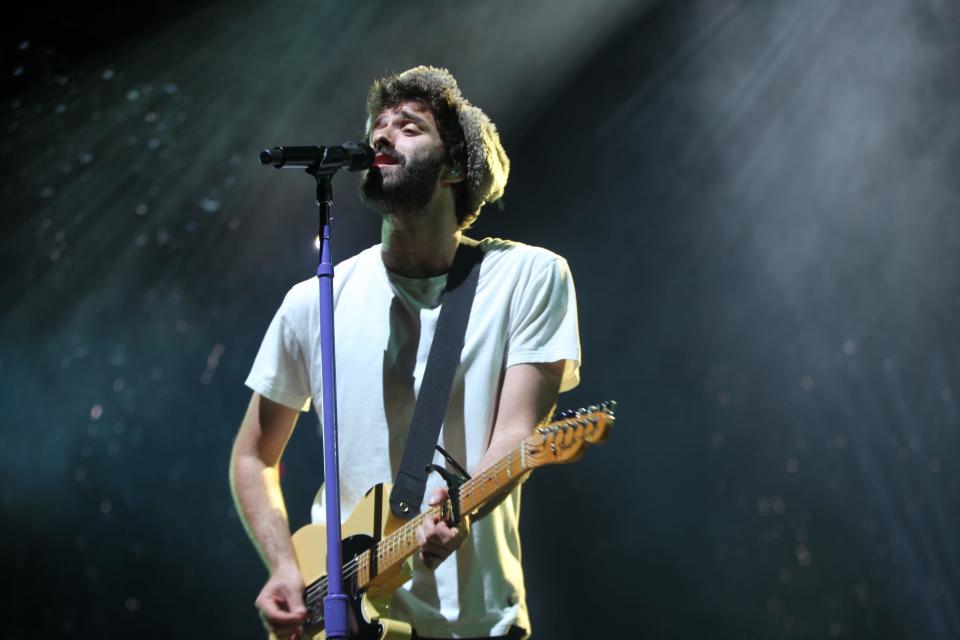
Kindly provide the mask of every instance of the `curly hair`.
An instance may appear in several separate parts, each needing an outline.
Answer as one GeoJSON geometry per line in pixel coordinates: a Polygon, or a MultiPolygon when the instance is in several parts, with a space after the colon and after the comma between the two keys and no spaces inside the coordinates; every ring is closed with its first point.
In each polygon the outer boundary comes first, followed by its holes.
{"type": "Polygon", "coordinates": [[[366,103],[367,113],[366,133],[369,138],[375,118],[385,109],[406,101],[417,101],[427,106],[434,116],[445,152],[445,159],[448,165],[460,168],[465,177],[464,181],[453,185],[457,220],[461,230],[469,227],[477,217],[483,205],[498,200],[503,194],[509,173],[509,159],[501,144],[496,127],[485,113],[464,98],[455,80],[448,70],[427,66],[419,66],[400,73],[375,80],[369,90],[366,103]]]}

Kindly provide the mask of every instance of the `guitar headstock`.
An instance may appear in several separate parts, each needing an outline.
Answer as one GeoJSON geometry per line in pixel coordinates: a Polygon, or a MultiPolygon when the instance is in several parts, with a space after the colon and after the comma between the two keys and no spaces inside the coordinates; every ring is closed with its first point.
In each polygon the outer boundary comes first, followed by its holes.
{"type": "Polygon", "coordinates": [[[601,443],[608,437],[615,419],[614,413],[616,406],[616,401],[608,401],[600,404],[572,411],[565,411],[558,414],[557,419],[536,429],[534,434],[526,439],[523,444],[527,466],[534,467],[547,464],[573,462],[582,455],[587,445],[601,443]]]}

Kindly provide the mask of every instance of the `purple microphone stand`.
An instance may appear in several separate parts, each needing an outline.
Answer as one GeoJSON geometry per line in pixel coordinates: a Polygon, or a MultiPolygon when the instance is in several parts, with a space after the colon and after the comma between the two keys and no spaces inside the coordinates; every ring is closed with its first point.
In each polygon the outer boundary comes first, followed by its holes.
{"type": "Polygon", "coordinates": [[[320,315],[324,474],[327,542],[327,592],[323,605],[326,635],[328,639],[348,638],[347,616],[349,600],[343,588],[339,476],[336,399],[333,285],[334,270],[331,257],[331,226],[330,205],[332,201],[332,190],[331,179],[334,171],[308,168],[307,172],[314,176],[317,182],[317,201],[319,213],[320,256],[316,273],[319,283],[319,307],[320,315]]]}
{"type": "Polygon", "coordinates": [[[358,171],[371,166],[375,156],[373,149],[362,143],[347,142],[342,146],[324,147],[320,146],[276,147],[262,151],[260,155],[261,164],[283,168],[301,168],[316,179],[319,216],[320,257],[316,273],[319,281],[319,304],[320,316],[324,470],[327,546],[327,592],[323,601],[323,615],[326,637],[331,640],[348,638],[348,596],[344,593],[342,559],[336,400],[334,328],[333,281],[334,270],[331,258],[330,238],[331,230],[332,177],[341,168],[358,171]]]}

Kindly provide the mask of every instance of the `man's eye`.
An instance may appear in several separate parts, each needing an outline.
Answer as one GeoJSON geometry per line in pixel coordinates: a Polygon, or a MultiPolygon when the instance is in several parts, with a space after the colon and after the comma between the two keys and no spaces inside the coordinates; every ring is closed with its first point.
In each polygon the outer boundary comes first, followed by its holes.
{"type": "Polygon", "coordinates": [[[413,125],[408,125],[403,127],[402,131],[406,134],[411,134],[415,135],[420,133],[419,129],[413,125]]]}

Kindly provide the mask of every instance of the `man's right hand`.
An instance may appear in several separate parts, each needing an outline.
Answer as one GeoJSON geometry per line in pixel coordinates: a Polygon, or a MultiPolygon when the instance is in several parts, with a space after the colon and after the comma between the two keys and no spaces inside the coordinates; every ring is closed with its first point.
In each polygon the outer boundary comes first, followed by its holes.
{"type": "Polygon", "coordinates": [[[266,628],[281,640],[285,640],[299,638],[303,631],[302,626],[307,618],[307,611],[303,601],[305,585],[299,570],[294,563],[280,567],[274,571],[258,596],[255,603],[266,628]]]}

